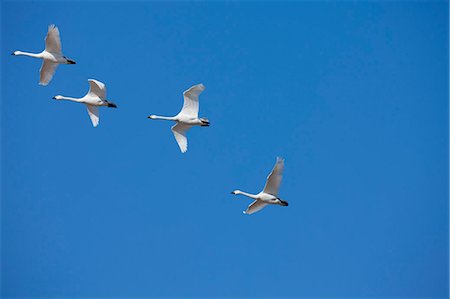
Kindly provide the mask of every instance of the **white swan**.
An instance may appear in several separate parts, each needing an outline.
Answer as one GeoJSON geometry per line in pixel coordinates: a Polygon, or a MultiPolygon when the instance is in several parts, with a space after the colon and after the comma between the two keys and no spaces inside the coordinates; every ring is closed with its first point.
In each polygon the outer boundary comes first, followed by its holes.
{"type": "Polygon", "coordinates": [[[88,93],[84,97],[80,98],[75,98],[67,97],[60,95],[53,97],[53,99],[60,100],[67,100],[86,104],[89,116],[91,120],[94,127],[97,127],[99,123],[99,113],[98,106],[104,106],[108,107],[117,108],[115,104],[110,102],[106,100],[106,86],[102,82],[92,79],[88,80],[90,87],[88,93]]]}
{"type": "Polygon", "coordinates": [[[288,206],[288,202],[283,200],[278,197],[279,189],[281,183],[284,167],[284,159],[277,156],[277,160],[274,167],[272,171],[267,178],[266,184],[264,188],[260,193],[256,194],[251,194],[238,190],[231,192],[233,194],[239,194],[247,196],[255,200],[248,207],[243,213],[246,214],[252,214],[260,210],[269,204],[278,204],[282,206],[288,206]]]}
{"type": "Polygon", "coordinates": [[[40,53],[29,53],[20,51],[16,51],[11,54],[17,56],[21,55],[33,57],[42,59],[43,61],[40,71],[40,77],[39,84],[45,86],[50,82],[59,64],[76,64],[76,62],[64,56],[63,55],[61,47],[60,34],[58,28],[54,25],[49,25],[47,35],[45,39],[45,50],[40,53]]]}
{"type": "Polygon", "coordinates": [[[205,90],[205,86],[202,84],[198,84],[191,87],[183,93],[184,100],[184,104],[181,111],[177,115],[173,117],[168,117],[153,115],[147,117],[151,119],[156,119],[169,120],[177,122],[171,129],[182,153],[185,153],[187,150],[187,141],[186,132],[193,126],[209,126],[209,120],[205,118],[198,118],[199,104],[199,95],[205,90]]]}

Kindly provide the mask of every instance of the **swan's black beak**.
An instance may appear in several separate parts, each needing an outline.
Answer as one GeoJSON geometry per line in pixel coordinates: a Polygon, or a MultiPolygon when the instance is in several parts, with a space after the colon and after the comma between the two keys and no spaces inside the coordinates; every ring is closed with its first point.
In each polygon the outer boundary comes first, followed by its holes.
{"type": "Polygon", "coordinates": [[[117,108],[117,105],[113,103],[108,102],[108,107],[115,108],[117,108]]]}
{"type": "Polygon", "coordinates": [[[15,55],[13,51],[12,53],[10,54],[14,56],[15,55]]]}
{"type": "Polygon", "coordinates": [[[56,100],[56,96],[53,97],[51,98],[56,100]]]}

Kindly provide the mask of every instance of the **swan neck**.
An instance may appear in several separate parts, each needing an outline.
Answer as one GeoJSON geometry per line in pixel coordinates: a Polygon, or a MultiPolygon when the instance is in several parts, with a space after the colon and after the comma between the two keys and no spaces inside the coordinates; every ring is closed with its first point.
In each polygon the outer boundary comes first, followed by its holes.
{"type": "Polygon", "coordinates": [[[37,58],[41,58],[41,53],[32,53],[20,51],[16,51],[15,53],[14,51],[14,55],[19,56],[27,56],[37,58]]]}
{"type": "Polygon", "coordinates": [[[152,114],[151,119],[164,120],[176,120],[176,117],[169,117],[154,115],[153,116],[152,114]]]}
{"type": "Polygon", "coordinates": [[[83,102],[81,99],[77,98],[62,96],[61,95],[60,100],[66,100],[76,102],[83,102]]]}
{"type": "Polygon", "coordinates": [[[237,189],[236,193],[239,194],[255,199],[257,199],[257,195],[253,194],[252,194],[238,190],[237,189]]]}

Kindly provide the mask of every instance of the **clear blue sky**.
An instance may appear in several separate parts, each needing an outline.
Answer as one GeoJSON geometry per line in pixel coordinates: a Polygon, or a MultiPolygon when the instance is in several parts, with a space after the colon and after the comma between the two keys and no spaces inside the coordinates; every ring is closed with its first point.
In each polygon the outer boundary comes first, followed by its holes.
{"type": "Polygon", "coordinates": [[[448,2],[403,1],[246,3],[160,2],[35,2],[1,2],[2,230],[1,275],[2,297],[264,297],[411,297],[448,298],[448,125],[448,2]],[[200,100],[200,115],[210,118],[210,128],[193,128],[189,133],[189,152],[181,154],[170,130],[171,123],[147,120],[148,114],[175,115],[182,106],[182,91],[199,82],[207,87],[200,100]],[[40,60],[9,56],[13,50],[42,51],[48,24],[54,23],[60,28],[64,54],[77,61],[77,65],[61,65],[48,87],[38,86],[40,60]],[[287,160],[280,196],[291,205],[269,207],[249,217],[241,213],[251,201],[229,194],[235,188],[259,193],[278,155],[287,160]],[[101,109],[100,127],[93,129],[85,107],[77,103],[52,101],[53,95],[82,96],[87,90],[89,77],[105,82],[109,97],[119,109],[101,109]]]}

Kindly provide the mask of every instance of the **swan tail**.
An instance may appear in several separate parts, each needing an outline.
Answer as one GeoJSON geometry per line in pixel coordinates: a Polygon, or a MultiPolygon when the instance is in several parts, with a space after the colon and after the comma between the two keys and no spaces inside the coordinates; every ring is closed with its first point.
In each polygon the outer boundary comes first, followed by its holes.
{"type": "Polygon", "coordinates": [[[280,205],[283,206],[288,206],[288,202],[283,200],[279,199],[280,201],[280,205]]]}
{"type": "Polygon", "coordinates": [[[201,124],[201,126],[210,126],[210,123],[208,119],[206,118],[200,118],[201,124]]]}

